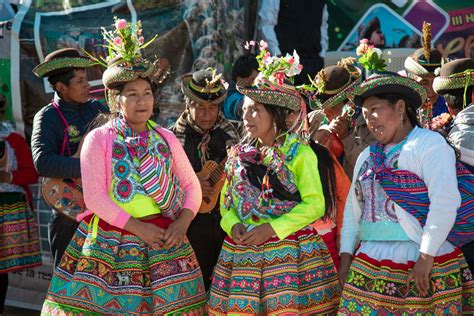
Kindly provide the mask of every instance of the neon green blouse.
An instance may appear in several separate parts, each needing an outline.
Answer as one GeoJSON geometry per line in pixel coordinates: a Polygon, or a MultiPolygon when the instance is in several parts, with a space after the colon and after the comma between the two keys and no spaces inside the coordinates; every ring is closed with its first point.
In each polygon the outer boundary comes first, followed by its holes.
{"type": "MultiPolygon", "coordinates": [[[[221,214],[222,216],[221,225],[224,231],[230,236],[232,228],[235,224],[240,223],[257,226],[266,223],[270,223],[278,238],[283,239],[307,226],[324,215],[325,207],[325,203],[319,174],[317,157],[309,145],[299,144],[298,150],[291,160],[285,160],[285,165],[293,175],[295,184],[300,194],[302,201],[295,206],[287,213],[275,218],[270,218],[266,219],[260,218],[255,221],[255,218],[249,218],[241,223],[236,208],[237,203],[234,203],[227,209],[223,207],[225,195],[228,189],[228,181],[226,181],[221,192],[221,214]]],[[[286,156],[294,143],[299,140],[291,135],[287,135],[284,144],[278,148],[286,156]]],[[[271,157],[267,156],[264,161],[265,166],[269,164],[271,157]]]]}

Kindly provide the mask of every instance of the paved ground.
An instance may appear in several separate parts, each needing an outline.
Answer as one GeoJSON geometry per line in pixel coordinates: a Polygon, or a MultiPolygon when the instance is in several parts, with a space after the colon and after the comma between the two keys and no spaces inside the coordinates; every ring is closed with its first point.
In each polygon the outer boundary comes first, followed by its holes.
{"type": "Polygon", "coordinates": [[[36,311],[24,309],[14,307],[6,306],[3,313],[2,312],[2,316],[36,316],[40,315],[40,311],[36,311]]]}

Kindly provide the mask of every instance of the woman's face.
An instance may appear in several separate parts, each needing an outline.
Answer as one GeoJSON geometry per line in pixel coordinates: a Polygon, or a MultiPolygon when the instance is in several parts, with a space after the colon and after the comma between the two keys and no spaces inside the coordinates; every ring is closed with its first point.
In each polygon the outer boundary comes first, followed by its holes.
{"type": "Polygon", "coordinates": [[[362,113],[369,130],[380,143],[385,144],[393,143],[402,128],[405,109],[405,103],[403,100],[399,100],[393,105],[387,101],[374,96],[372,96],[364,100],[362,107],[362,113]]]}
{"type": "Polygon", "coordinates": [[[254,101],[247,97],[245,97],[243,107],[243,120],[244,126],[246,130],[252,138],[264,139],[271,135],[276,134],[273,117],[271,115],[266,109],[263,104],[254,101]]]}
{"type": "Polygon", "coordinates": [[[118,97],[118,105],[124,117],[133,129],[141,131],[144,126],[146,129],[146,124],[153,112],[153,107],[154,101],[153,92],[150,83],[143,79],[138,79],[134,81],[126,83],[122,91],[118,97]]]}

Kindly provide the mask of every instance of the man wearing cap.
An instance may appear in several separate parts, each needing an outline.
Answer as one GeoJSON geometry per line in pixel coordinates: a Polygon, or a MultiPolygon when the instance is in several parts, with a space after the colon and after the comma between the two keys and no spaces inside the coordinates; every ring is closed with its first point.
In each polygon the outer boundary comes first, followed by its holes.
{"type": "MultiPolygon", "coordinates": [[[[219,163],[225,159],[227,155],[226,147],[239,143],[240,136],[234,125],[225,119],[221,110],[221,104],[227,95],[227,90],[221,77],[214,69],[206,69],[182,76],[182,91],[185,97],[186,108],[171,129],[180,141],[193,167],[198,174],[209,160],[219,163]]],[[[187,235],[196,255],[202,271],[206,290],[210,287],[213,269],[216,263],[225,237],[225,233],[220,226],[221,217],[219,207],[219,200],[210,212],[198,213],[189,227],[187,235]]],[[[219,193],[209,183],[210,179],[206,176],[199,179],[203,193],[203,199],[219,193]]]]}
{"type": "MultiPolygon", "coordinates": [[[[78,151],[81,140],[87,130],[88,126],[99,113],[106,111],[105,107],[95,100],[89,100],[89,94],[90,86],[87,79],[86,69],[96,64],[88,58],[82,56],[78,50],[70,48],[55,51],[46,56],[44,62],[38,65],[33,71],[38,77],[43,78],[47,77],[49,83],[55,92],[53,100],[36,114],[34,118],[31,144],[34,164],[40,176],[52,178],[71,179],[81,177],[80,163],[79,158],[72,156],[78,151]]],[[[62,256],[77,227],[77,222],[54,210],[48,228],[48,236],[55,267],[59,264],[62,256]]]]}
{"type": "Polygon", "coordinates": [[[410,77],[411,77],[424,86],[427,93],[427,100],[421,109],[419,109],[419,118],[420,122],[424,127],[431,122],[433,118],[448,112],[448,110],[445,104],[445,100],[434,91],[432,85],[436,76],[435,72],[444,62],[442,55],[437,49],[431,47],[431,27],[429,23],[424,22],[423,27],[423,47],[418,49],[410,56],[405,59],[404,66],[410,77]]]}

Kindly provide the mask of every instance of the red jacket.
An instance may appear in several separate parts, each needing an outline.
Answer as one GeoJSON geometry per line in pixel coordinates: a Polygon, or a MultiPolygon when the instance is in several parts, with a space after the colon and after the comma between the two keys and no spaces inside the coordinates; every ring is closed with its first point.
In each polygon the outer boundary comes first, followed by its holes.
{"type": "Polygon", "coordinates": [[[38,180],[38,174],[34,166],[31,152],[29,147],[25,139],[20,135],[16,133],[12,133],[5,139],[14,150],[18,165],[17,170],[12,172],[12,184],[18,185],[22,187],[25,191],[30,205],[32,205],[32,195],[30,190],[28,186],[30,184],[36,184],[38,180]]]}

